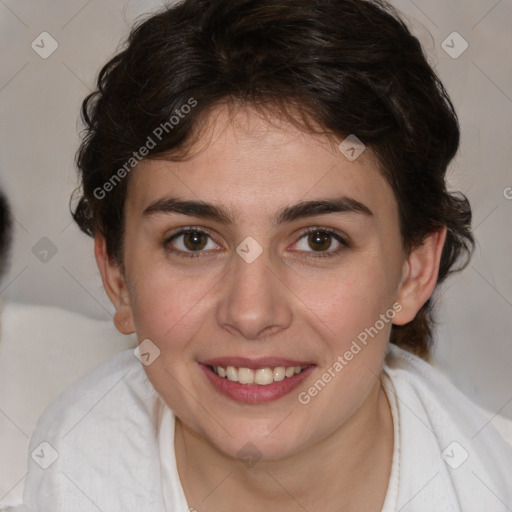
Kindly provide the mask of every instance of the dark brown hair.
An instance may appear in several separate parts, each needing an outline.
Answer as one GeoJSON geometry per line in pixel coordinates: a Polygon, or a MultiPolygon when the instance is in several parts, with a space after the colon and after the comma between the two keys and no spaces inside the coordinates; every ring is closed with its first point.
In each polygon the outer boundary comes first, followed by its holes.
{"type": "Polygon", "coordinates": [[[10,246],[11,238],[12,220],[8,204],[6,198],[0,190],[0,278],[6,270],[8,263],[8,254],[10,246]]]}
{"type": "MultiPolygon", "coordinates": [[[[448,192],[445,178],[447,167],[459,148],[458,119],[444,87],[428,63],[418,40],[411,34],[395,10],[382,0],[185,0],[140,22],[132,31],[125,48],[107,63],[98,75],[97,90],[84,100],[81,113],[87,129],[76,159],[81,175],[80,197],[72,215],[82,230],[93,237],[96,232],[105,236],[110,257],[121,266],[123,259],[123,210],[130,170],[137,162],[133,153],[148,143],[158,127],[167,127],[145,157],[172,157],[191,144],[198,127],[212,109],[222,103],[248,105],[287,115],[294,123],[300,111],[300,124],[311,133],[317,125],[323,132],[343,138],[353,133],[373,150],[398,202],[404,251],[411,251],[430,233],[445,225],[449,228],[442,256],[438,283],[468,262],[473,246],[470,205],[464,196],[448,192]]],[[[392,327],[391,342],[427,358],[432,340],[432,303],[429,299],[409,325],[392,327]]]]}

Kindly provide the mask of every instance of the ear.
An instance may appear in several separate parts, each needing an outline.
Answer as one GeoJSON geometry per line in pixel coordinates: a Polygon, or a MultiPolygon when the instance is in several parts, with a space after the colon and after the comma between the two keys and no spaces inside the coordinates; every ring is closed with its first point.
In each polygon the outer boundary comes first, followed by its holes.
{"type": "Polygon", "coordinates": [[[100,235],[96,235],[95,239],[94,250],[96,261],[101,275],[104,288],[109,298],[115,307],[114,324],[119,331],[124,334],[132,334],[135,330],[132,309],[128,290],[123,272],[120,266],[112,261],[107,252],[106,241],[104,237],[100,235]]]}
{"type": "Polygon", "coordinates": [[[408,323],[414,319],[417,313],[424,304],[431,296],[435,288],[437,281],[442,251],[446,237],[447,229],[446,226],[428,235],[422,244],[411,252],[404,264],[403,268],[402,279],[400,284],[396,301],[402,306],[393,319],[393,323],[397,325],[403,325],[408,323]]]}

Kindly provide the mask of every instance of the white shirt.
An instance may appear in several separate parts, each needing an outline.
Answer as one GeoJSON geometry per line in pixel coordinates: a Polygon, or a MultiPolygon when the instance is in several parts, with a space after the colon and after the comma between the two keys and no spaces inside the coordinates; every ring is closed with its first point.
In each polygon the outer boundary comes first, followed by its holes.
{"type": "MultiPolygon", "coordinates": [[[[157,394],[132,351],[125,351],[111,359],[80,380],[58,397],[43,414],[31,441],[29,475],[26,483],[24,498],[28,512],[115,512],[185,512],[189,509],[178,474],[174,449],[175,416],[157,394]],[[39,467],[54,460],[46,470],[39,467]]],[[[477,406],[458,390],[437,370],[417,357],[391,345],[384,365],[383,384],[392,410],[395,444],[390,481],[382,512],[456,512],[509,512],[512,508],[512,447],[477,406]]]]}

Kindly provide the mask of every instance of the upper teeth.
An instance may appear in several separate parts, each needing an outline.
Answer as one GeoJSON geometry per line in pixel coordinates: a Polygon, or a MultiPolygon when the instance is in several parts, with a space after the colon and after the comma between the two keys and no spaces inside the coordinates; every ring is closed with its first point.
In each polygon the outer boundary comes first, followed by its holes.
{"type": "Polygon", "coordinates": [[[238,382],[242,384],[251,384],[266,385],[283,380],[301,372],[307,365],[305,366],[279,367],[273,368],[263,368],[254,370],[247,368],[238,368],[231,366],[224,367],[220,366],[213,367],[214,371],[221,377],[225,378],[226,377],[233,382],[238,382]]]}

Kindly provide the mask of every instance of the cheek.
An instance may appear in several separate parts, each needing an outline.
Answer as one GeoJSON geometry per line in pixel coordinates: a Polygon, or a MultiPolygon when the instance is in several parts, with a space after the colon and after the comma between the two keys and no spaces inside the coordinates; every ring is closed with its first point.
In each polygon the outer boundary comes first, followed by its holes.
{"type": "Polygon", "coordinates": [[[206,281],[188,279],[168,272],[164,274],[156,272],[152,274],[147,274],[137,281],[134,290],[132,302],[136,328],[139,337],[154,339],[157,344],[164,343],[169,339],[173,338],[173,344],[177,344],[184,336],[186,332],[192,331],[197,323],[197,318],[201,313],[201,300],[209,290],[206,281]]]}
{"type": "Polygon", "coordinates": [[[378,257],[372,254],[361,254],[350,263],[330,273],[320,272],[308,277],[301,276],[295,283],[292,289],[296,290],[297,296],[302,299],[303,311],[323,334],[324,339],[328,339],[340,349],[344,348],[348,344],[361,332],[370,327],[392,306],[394,299],[394,282],[386,268],[385,259],[382,254],[378,257]]]}
{"type": "Polygon", "coordinates": [[[172,268],[168,261],[168,257],[161,247],[134,222],[130,226],[127,218],[127,228],[138,235],[125,238],[125,263],[128,280],[132,309],[138,340],[149,338],[159,346],[165,337],[173,334],[174,326],[181,325],[180,319],[185,319],[204,293],[197,279],[193,284],[187,277],[187,273],[172,268]]]}
{"type": "Polygon", "coordinates": [[[203,274],[201,279],[189,270],[170,265],[166,255],[160,250],[148,247],[143,251],[144,244],[126,249],[131,258],[126,258],[127,273],[130,277],[129,283],[131,302],[136,330],[139,340],[148,338],[158,345],[163,344],[169,339],[173,339],[173,344],[179,344],[184,332],[192,329],[197,322],[197,315],[200,314],[202,298],[206,296],[214,283],[203,274]]]}
{"type": "Polygon", "coordinates": [[[176,272],[171,273],[168,268],[164,274],[154,267],[152,272],[141,272],[134,287],[132,297],[132,306],[138,340],[150,339],[160,350],[159,355],[152,364],[143,368],[155,388],[168,403],[173,405],[175,411],[185,415],[187,411],[195,409],[193,403],[187,403],[188,397],[182,394],[183,385],[191,390],[190,371],[194,364],[193,340],[198,337],[198,332],[206,319],[202,299],[211,287],[205,281],[188,279],[176,272]]]}

